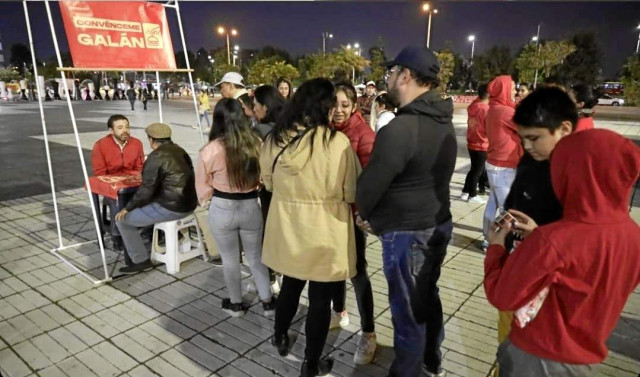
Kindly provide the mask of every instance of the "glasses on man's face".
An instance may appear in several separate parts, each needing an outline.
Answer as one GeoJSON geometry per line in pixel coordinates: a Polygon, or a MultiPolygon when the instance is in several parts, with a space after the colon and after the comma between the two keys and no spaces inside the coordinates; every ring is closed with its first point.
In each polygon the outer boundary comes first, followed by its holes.
{"type": "Polygon", "coordinates": [[[387,69],[384,76],[385,81],[388,80],[393,73],[401,70],[398,68],[393,69],[392,67],[391,69],[387,69]]]}

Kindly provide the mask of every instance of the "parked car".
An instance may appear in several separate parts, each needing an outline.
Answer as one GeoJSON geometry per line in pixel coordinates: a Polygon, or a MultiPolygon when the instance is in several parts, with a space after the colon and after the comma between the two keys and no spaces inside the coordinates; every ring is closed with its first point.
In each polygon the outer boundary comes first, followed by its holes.
{"type": "Polygon", "coordinates": [[[598,101],[598,105],[603,105],[620,106],[624,105],[624,99],[614,97],[610,95],[606,94],[599,98],[598,101]]]}

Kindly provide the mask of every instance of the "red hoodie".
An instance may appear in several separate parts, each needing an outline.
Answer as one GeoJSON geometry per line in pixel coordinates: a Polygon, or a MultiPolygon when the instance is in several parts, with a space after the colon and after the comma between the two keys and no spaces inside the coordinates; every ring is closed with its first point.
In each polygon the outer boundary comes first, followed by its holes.
{"type": "Polygon", "coordinates": [[[106,175],[122,175],[137,174],[141,173],[144,162],[144,153],[143,146],[140,140],[132,137],[131,136],[122,150],[114,139],[113,135],[110,134],[97,141],[94,145],[91,156],[92,168],[95,176],[106,175]]]}
{"type": "Polygon", "coordinates": [[[516,346],[537,357],[573,364],[592,364],[601,362],[607,355],[606,341],[616,325],[626,301],[640,281],[640,228],[629,216],[627,205],[631,190],[640,172],[640,149],[629,140],[611,131],[596,129],[576,133],[563,138],[557,145],[551,157],[551,177],[554,190],[564,209],[562,220],[538,228],[509,256],[502,245],[489,246],[485,263],[485,289],[488,301],[502,311],[514,311],[525,305],[543,288],[549,287],[549,294],[536,317],[523,329],[513,323],[509,337],[516,346]],[[602,151],[617,151],[602,159],[602,151]]]}
{"type": "Polygon", "coordinates": [[[487,151],[488,145],[485,120],[489,107],[488,103],[483,103],[478,97],[467,109],[468,117],[467,140],[467,145],[468,149],[476,151],[487,151]]]}
{"type": "Polygon", "coordinates": [[[515,103],[511,98],[511,90],[513,79],[508,75],[503,75],[497,77],[490,82],[488,86],[488,91],[490,95],[489,109],[486,116],[486,131],[489,144],[487,151],[487,161],[494,166],[509,168],[516,168],[520,159],[523,154],[523,150],[520,139],[517,133],[517,129],[512,120],[515,112],[515,103]]]}
{"type": "Polygon", "coordinates": [[[579,117],[576,125],[574,131],[575,132],[583,131],[589,129],[595,129],[593,119],[592,117],[579,117]]]}
{"type": "Polygon", "coordinates": [[[375,133],[367,124],[359,112],[355,112],[344,122],[340,124],[332,123],[333,127],[337,130],[345,134],[349,138],[352,148],[356,153],[363,168],[367,166],[372,151],[375,138],[375,133]]]}

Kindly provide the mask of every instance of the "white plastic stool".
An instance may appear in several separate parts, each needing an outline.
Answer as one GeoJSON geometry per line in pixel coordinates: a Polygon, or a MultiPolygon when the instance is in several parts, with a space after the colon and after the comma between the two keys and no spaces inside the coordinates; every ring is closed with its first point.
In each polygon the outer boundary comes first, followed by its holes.
{"type": "Polygon", "coordinates": [[[194,214],[191,214],[179,220],[158,223],[154,225],[153,237],[151,255],[151,262],[165,262],[168,274],[176,274],[180,269],[180,264],[185,261],[195,258],[201,255],[206,262],[207,258],[202,235],[194,214]],[[158,245],[158,235],[160,230],[164,231],[165,235],[165,247],[158,245]],[[197,242],[193,242],[188,231],[190,227],[195,227],[197,232],[197,242]],[[179,234],[182,234],[182,239],[179,239],[179,234]]]}

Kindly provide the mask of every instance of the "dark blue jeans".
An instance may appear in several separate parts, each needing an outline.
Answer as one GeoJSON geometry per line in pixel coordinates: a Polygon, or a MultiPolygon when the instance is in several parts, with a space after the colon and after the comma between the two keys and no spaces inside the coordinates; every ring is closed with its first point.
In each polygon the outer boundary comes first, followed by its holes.
{"type": "Polygon", "coordinates": [[[400,377],[414,377],[420,374],[423,363],[429,372],[436,372],[441,366],[441,357],[440,346],[444,338],[443,313],[437,283],[446,253],[446,249],[452,234],[452,222],[448,221],[436,227],[417,231],[396,231],[380,235],[383,249],[383,267],[389,289],[389,299],[394,329],[394,350],[396,356],[390,368],[389,376],[400,377]]]}

